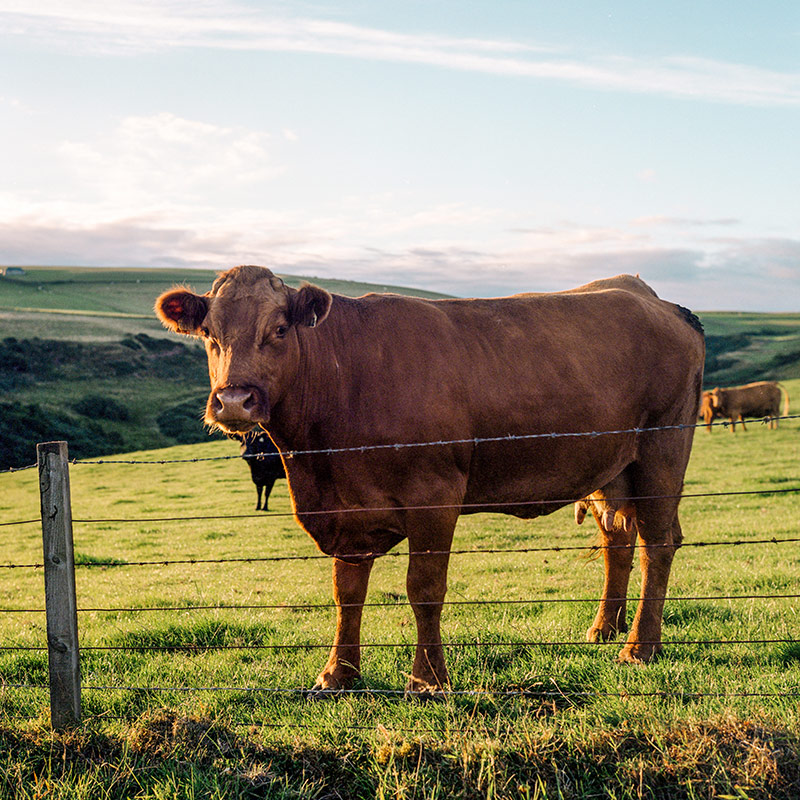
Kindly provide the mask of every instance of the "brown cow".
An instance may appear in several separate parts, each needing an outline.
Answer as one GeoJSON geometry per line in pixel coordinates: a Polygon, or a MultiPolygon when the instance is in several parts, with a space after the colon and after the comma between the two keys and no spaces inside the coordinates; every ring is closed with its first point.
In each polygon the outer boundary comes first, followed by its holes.
{"type": "MultiPolygon", "coordinates": [[[[372,294],[353,300],[308,284],[295,291],[264,267],[240,266],[221,274],[209,292],[201,296],[181,287],[165,292],[156,303],[157,314],[169,329],[205,339],[211,384],[205,422],[231,434],[264,427],[283,453],[296,519],[323,552],[333,556],[333,588],[338,617],[333,647],[315,687],[325,690],[346,687],[359,674],[361,613],[374,560],[407,537],[409,544],[407,592],[417,622],[417,645],[408,690],[439,691],[449,682],[439,630],[452,537],[459,513],[498,512],[529,518],[547,514],[624,476],[636,501],[637,528],[643,543],[641,599],[620,662],[647,662],[661,650],[662,613],[672,559],[682,537],[677,511],[698,408],[704,357],[702,326],[690,311],[661,300],[639,278],[620,276],[561,293],[529,294],[497,299],[439,300],[372,294]],[[620,430],[607,436],[571,434],[620,430]]],[[[595,627],[609,631],[620,623],[614,613],[595,627]]]]}
{"type": "MultiPolygon", "coordinates": [[[[708,401],[714,416],[727,417],[731,423],[731,431],[735,433],[737,421],[741,422],[742,429],[746,431],[744,417],[769,418],[769,428],[777,428],[782,396],[785,395],[783,415],[789,415],[789,397],[784,387],[774,381],[762,381],[734,387],[726,388],[717,387],[703,395],[708,395],[708,401]]],[[[706,423],[710,431],[710,418],[706,423]]]]}

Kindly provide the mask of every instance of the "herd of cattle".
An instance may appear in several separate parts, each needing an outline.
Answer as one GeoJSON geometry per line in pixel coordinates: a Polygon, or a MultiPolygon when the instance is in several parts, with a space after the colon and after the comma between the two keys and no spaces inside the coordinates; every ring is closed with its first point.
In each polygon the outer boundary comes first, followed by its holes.
{"type": "MultiPolygon", "coordinates": [[[[635,551],[641,559],[641,585],[637,608],[618,662],[644,663],[659,655],[664,605],[673,558],[683,539],[678,508],[701,400],[705,346],[702,324],[690,310],[663,300],[637,276],[621,275],[557,293],[531,293],[496,299],[434,300],[387,294],[348,298],[309,284],[294,290],[265,267],[239,266],[222,273],[205,295],[178,286],[157,298],[156,312],[167,329],[204,340],[211,386],[204,419],[208,425],[240,440],[252,470],[273,463],[271,474],[253,473],[259,496],[274,483],[278,458],[253,458],[255,448],[275,445],[282,455],[296,521],[331,559],[337,618],[333,646],[314,688],[330,692],[350,686],[360,673],[360,623],[374,561],[405,539],[409,552],[406,590],[417,625],[417,645],[408,686],[410,692],[439,692],[449,684],[440,627],[453,534],[459,515],[489,511],[532,519],[573,503],[579,523],[590,510],[598,522],[606,576],[598,610],[586,638],[599,643],[627,631],[626,596],[635,551]]],[[[709,394],[710,413],[740,419],[755,412],[740,399],[751,394],[746,386],[730,395],[719,389],[709,394]]]]}

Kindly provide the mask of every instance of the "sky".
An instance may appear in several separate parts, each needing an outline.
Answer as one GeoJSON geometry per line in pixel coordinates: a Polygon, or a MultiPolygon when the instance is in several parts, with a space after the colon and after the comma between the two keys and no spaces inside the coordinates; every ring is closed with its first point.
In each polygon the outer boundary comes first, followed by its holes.
{"type": "Polygon", "coordinates": [[[467,297],[565,289],[621,272],[638,273],[663,297],[696,310],[800,311],[800,3],[771,0],[614,1],[592,0],[262,0],[0,0],[0,264],[225,268],[242,263],[264,264],[279,273],[417,287],[467,297]]]}

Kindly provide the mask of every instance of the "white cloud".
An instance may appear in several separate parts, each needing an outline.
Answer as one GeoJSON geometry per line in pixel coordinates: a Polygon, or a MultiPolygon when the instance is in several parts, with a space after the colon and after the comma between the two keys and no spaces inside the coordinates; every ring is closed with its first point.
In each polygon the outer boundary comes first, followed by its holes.
{"type": "Polygon", "coordinates": [[[650,60],[627,57],[571,56],[518,41],[451,37],[433,34],[409,34],[317,19],[279,17],[232,2],[200,2],[140,0],[110,0],[101,4],[93,0],[40,0],[35,5],[22,0],[0,0],[0,33],[24,36],[26,41],[44,42],[47,46],[74,49],[77,42],[82,49],[116,56],[170,48],[199,47],[215,49],[327,54],[350,58],[422,64],[449,69],[571,83],[598,89],[702,99],[741,105],[800,106],[800,74],[682,55],[650,60]]]}
{"type": "Polygon", "coordinates": [[[92,194],[96,201],[119,212],[125,208],[136,209],[138,213],[150,207],[176,203],[196,205],[198,196],[231,197],[243,187],[260,184],[280,174],[282,168],[274,162],[270,147],[271,138],[268,134],[236,127],[223,127],[181,118],[166,112],[150,116],[131,116],[122,120],[116,129],[91,141],[61,143],[59,153],[71,177],[70,196],[92,194]]]}

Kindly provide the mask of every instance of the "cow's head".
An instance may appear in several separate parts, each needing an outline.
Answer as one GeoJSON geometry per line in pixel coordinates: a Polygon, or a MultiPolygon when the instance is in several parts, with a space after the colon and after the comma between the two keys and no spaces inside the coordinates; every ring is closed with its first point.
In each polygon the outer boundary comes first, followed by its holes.
{"type": "Polygon", "coordinates": [[[205,415],[205,423],[228,433],[246,432],[269,421],[271,407],[278,403],[299,365],[299,328],[313,327],[325,319],[330,309],[331,295],[319,287],[307,285],[298,290],[288,287],[267,268],[241,265],[219,275],[210,292],[201,296],[183,287],[176,287],[162,294],[155,303],[156,313],[166,327],[176,332],[203,338],[206,347],[211,388],[205,415]]]}
{"type": "Polygon", "coordinates": [[[721,410],[724,403],[724,396],[725,390],[718,387],[716,387],[708,393],[709,401],[712,409],[717,412],[721,410]]]}
{"type": "Polygon", "coordinates": [[[698,419],[702,419],[710,430],[711,424],[714,418],[718,415],[712,401],[712,393],[709,391],[703,391],[701,397],[701,401],[698,413],[698,419]]]}

